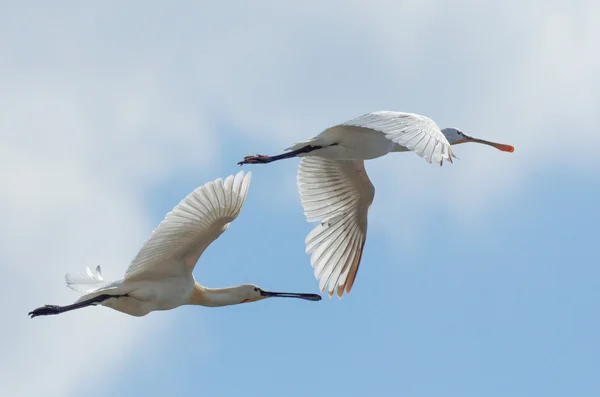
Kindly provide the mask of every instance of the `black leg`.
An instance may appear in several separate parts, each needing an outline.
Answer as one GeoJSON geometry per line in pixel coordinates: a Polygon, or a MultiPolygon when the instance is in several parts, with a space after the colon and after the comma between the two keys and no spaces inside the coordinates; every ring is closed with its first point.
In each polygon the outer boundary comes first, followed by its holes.
{"type": "Polygon", "coordinates": [[[251,156],[247,156],[241,161],[237,163],[238,165],[249,164],[264,164],[279,160],[296,157],[299,154],[308,153],[315,150],[322,148],[324,146],[314,146],[308,145],[299,149],[274,156],[259,155],[251,156]]]}
{"type": "Polygon", "coordinates": [[[65,306],[50,305],[46,305],[38,308],[28,313],[32,318],[37,316],[52,315],[56,315],[65,312],[86,307],[100,303],[108,299],[122,297],[128,295],[116,295],[102,294],[88,300],[65,306]]]}

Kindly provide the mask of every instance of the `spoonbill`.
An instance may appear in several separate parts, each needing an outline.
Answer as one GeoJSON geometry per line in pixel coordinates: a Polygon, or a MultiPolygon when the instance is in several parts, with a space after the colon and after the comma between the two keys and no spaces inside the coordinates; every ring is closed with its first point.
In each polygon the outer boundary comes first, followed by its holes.
{"type": "Polygon", "coordinates": [[[245,157],[239,164],[263,164],[288,158],[301,157],[297,180],[302,205],[308,222],[321,221],[305,238],[306,254],[311,254],[311,264],[321,292],[327,287],[330,298],[336,289],[338,297],[351,291],[360,264],[367,233],[367,216],[374,197],[374,188],[365,170],[364,161],[380,157],[392,152],[413,151],[430,163],[434,161],[441,166],[444,160],[451,162],[454,155],[451,145],[469,142],[485,144],[506,152],[514,152],[514,147],[471,137],[456,128],[440,129],[434,121],[422,115],[391,111],[376,111],[328,128],[313,138],[297,143],[286,149],[285,153],[273,156],[258,155],[245,157]]]}
{"type": "Polygon", "coordinates": [[[93,305],[102,305],[133,316],[143,316],[153,311],[174,309],[182,305],[197,305],[213,307],[232,305],[276,297],[298,298],[318,302],[321,298],[319,294],[275,292],[267,291],[253,285],[242,285],[234,287],[214,289],[205,287],[196,282],[192,272],[199,258],[208,246],[221,235],[238,215],[246,198],[251,179],[251,173],[239,172],[234,178],[233,174],[224,180],[219,178],[196,189],[184,199],[168,214],[144,244],[129,266],[122,280],[112,282],[103,280],[100,265],[94,274],[88,267],[85,274],[66,275],[66,284],[74,290],[85,294],[73,304],[65,306],[47,305],[31,311],[30,316],[54,315],[93,305]]]}

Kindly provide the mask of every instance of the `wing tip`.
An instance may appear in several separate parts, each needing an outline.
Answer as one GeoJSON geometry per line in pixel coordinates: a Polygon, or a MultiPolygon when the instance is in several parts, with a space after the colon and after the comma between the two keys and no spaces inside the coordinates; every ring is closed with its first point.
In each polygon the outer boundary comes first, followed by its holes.
{"type": "Polygon", "coordinates": [[[344,293],[347,295],[352,291],[353,286],[356,279],[357,273],[361,263],[363,252],[364,246],[366,241],[367,240],[363,241],[354,261],[350,266],[350,271],[345,281],[328,290],[326,282],[320,289],[321,294],[327,289],[328,298],[332,298],[334,294],[337,295],[338,299],[343,299],[344,293]]]}
{"type": "Polygon", "coordinates": [[[224,185],[223,189],[227,190],[236,195],[228,204],[229,208],[228,207],[229,216],[237,217],[242,208],[247,196],[251,182],[253,172],[240,170],[237,174],[228,176],[225,181],[232,181],[224,185]]]}
{"type": "Polygon", "coordinates": [[[362,259],[366,238],[362,243],[356,259],[349,272],[348,277],[345,284],[345,291],[348,295],[350,293],[353,287],[362,259]]]}

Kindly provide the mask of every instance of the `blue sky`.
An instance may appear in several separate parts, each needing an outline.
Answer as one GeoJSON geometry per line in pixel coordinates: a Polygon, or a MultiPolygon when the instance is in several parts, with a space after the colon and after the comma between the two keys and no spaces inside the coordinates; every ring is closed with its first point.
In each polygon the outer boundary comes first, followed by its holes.
{"type": "MultiPolygon", "coordinates": [[[[499,5],[429,0],[409,2],[269,2],[191,5],[180,2],[106,2],[87,9],[81,3],[10,5],[0,16],[4,39],[0,43],[0,155],[8,165],[0,169],[0,209],[5,216],[0,229],[0,277],[8,281],[0,293],[8,324],[1,332],[0,396],[75,396],[192,394],[270,396],[340,396],[371,394],[386,396],[597,396],[600,392],[599,328],[600,274],[596,250],[600,172],[595,156],[600,143],[595,112],[600,99],[598,3],[587,1],[564,5],[535,1],[499,5]],[[94,308],[50,318],[27,319],[26,312],[44,303],[67,304],[78,296],[65,287],[62,275],[101,263],[106,278],[120,278],[140,245],[169,210],[198,185],[239,171],[235,163],[247,154],[274,153],[325,128],[367,112],[384,109],[414,112],[430,116],[443,127],[457,126],[470,135],[515,145],[512,155],[474,144],[454,147],[459,161],[436,168],[412,153],[397,153],[366,163],[376,191],[362,263],[351,295],[315,302],[274,299],[226,308],[185,307],[140,318],[129,317],[105,308],[94,308]]],[[[295,185],[297,158],[265,166],[244,167],[253,172],[252,186],[240,217],[201,257],[194,275],[210,288],[252,283],[271,290],[315,292],[318,287],[302,242],[313,226],[305,221],[295,185]]]]}

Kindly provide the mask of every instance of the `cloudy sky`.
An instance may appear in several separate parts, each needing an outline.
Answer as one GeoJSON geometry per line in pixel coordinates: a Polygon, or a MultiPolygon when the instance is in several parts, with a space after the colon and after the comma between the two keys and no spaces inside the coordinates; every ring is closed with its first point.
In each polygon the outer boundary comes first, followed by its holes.
{"type": "MultiPolygon", "coordinates": [[[[53,2],[5,3],[0,8],[0,208],[0,277],[6,282],[0,292],[5,321],[0,329],[0,396],[212,395],[219,396],[355,396],[599,396],[600,388],[598,221],[600,217],[600,166],[595,157],[600,146],[596,113],[600,102],[599,5],[596,1],[369,1],[346,1],[160,2],[155,1],[53,2]],[[239,171],[235,163],[248,154],[273,154],[328,127],[370,111],[386,109],[419,113],[475,136],[516,146],[513,154],[474,144],[455,147],[459,161],[436,168],[412,153],[398,153],[366,163],[376,191],[362,265],[351,295],[318,302],[275,300],[218,309],[188,307],[135,319],[104,308],[92,308],[55,317],[28,319],[26,312],[45,303],[68,304],[78,297],[64,286],[63,274],[102,264],[105,278],[119,278],[151,230],[179,200],[203,183],[239,171]]],[[[252,282],[268,289],[314,292],[317,288],[302,241],[313,225],[305,223],[295,184],[297,159],[254,168],[249,197],[239,218],[200,260],[194,276],[212,288],[252,282]]]]}

